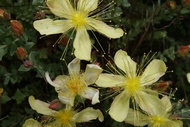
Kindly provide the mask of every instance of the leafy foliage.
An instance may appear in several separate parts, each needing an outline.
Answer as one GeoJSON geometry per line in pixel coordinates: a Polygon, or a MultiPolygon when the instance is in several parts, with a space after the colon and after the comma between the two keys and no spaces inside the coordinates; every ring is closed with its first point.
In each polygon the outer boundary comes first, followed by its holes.
{"type": "MultiPolygon", "coordinates": [[[[53,46],[60,35],[41,36],[33,27],[33,22],[36,20],[52,16],[49,11],[45,8],[45,0],[2,0],[0,3],[0,9],[5,11],[2,17],[0,13],[0,87],[4,89],[0,102],[0,127],[20,127],[26,119],[31,117],[38,118],[37,113],[31,109],[28,103],[28,96],[33,95],[37,98],[45,100],[49,102],[57,98],[57,94],[52,86],[47,83],[44,78],[44,72],[48,71],[52,78],[61,74],[67,74],[67,67],[64,61],[60,60],[63,51],[66,46],[67,41],[67,37],[59,44],[53,46]],[[24,31],[21,36],[16,35],[12,30],[10,23],[11,20],[18,20],[23,26],[24,31]],[[18,47],[23,47],[29,55],[23,60],[18,59],[16,52],[18,47]]],[[[179,47],[190,44],[190,25],[189,27],[190,19],[190,3],[186,0],[182,1],[176,0],[165,0],[167,1],[153,0],[149,1],[141,0],[136,1],[130,0],[115,0],[114,10],[106,17],[111,19],[112,23],[121,28],[127,33],[122,38],[114,40],[108,39],[97,33],[95,33],[102,46],[107,53],[105,56],[113,56],[118,49],[122,49],[126,51],[137,61],[142,57],[144,53],[153,52],[157,52],[156,57],[165,61],[169,72],[162,80],[171,80],[172,84],[167,89],[168,93],[172,89],[178,88],[175,94],[175,98],[173,102],[176,107],[175,113],[178,116],[185,119],[190,117],[188,100],[190,99],[189,90],[190,83],[187,82],[186,73],[190,72],[190,65],[189,67],[190,57],[189,53],[181,58],[178,52],[179,47]]],[[[107,127],[127,127],[132,126],[125,123],[114,122],[106,112],[109,108],[113,98],[106,99],[102,98],[102,103],[93,106],[102,110],[104,114],[105,118],[104,122],[97,124],[95,120],[89,125],[84,124],[84,126],[89,126],[93,127],[97,125],[107,127]]],[[[103,53],[98,44],[96,44],[96,39],[92,36],[95,46],[99,49],[99,53],[94,50],[94,61],[99,62],[102,67],[106,67],[107,60],[101,57],[103,53]]],[[[68,63],[75,57],[71,54],[73,49],[69,48],[65,59],[68,63]]],[[[190,125],[190,120],[184,120],[186,126],[190,125]]],[[[82,61],[82,66],[85,66],[89,62],[82,61]]],[[[111,1],[109,0],[104,0],[103,4],[111,1]]],[[[84,105],[89,105],[88,101],[84,105]]],[[[100,92],[104,93],[105,89],[100,92]]]]}

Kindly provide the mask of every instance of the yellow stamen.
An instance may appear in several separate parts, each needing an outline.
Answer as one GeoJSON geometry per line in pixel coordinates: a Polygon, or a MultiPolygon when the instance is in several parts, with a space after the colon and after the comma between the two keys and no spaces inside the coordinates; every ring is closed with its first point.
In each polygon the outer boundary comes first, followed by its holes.
{"type": "Polygon", "coordinates": [[[139,92],[142,88],[142,86],[140,84],[139,78],[137,77],[133,77],[135,78],[128,78],[124,81],[125,89],[128,95],[131,96],[135,96],[135,94],[139,92]]]}
{"type": "Polygon", "coordinates": [[[62,126],[66,126],[67,127],[71,126],[72,122],[73,122],[73,118],[75,114],[76,113],[72,110],[60,110],[60,111],[55,113],[54,116],[55,120],[59,122],[62,126]]]}
{"type": "Polygon", "coordinates": [[[68,83],[66,83],[69,90],[70,91],[75,94],[79,94],[80,92],[84,90],[85,86],[85,82],[83,78],[79,75],[71,75],[69,80],[66,82],[68,83]]]}
{"type": "Polygon", "coordinates": [[[79,11],[81,12],[76,12],[73,14],[71,19],[73,24],[75,27],[75,28],[84,27],[85,27],[85,24],[87,24],[86,16],[83,12],[79,11]]]}
{"type": "Polygon", "coordinates": [[[152,119],[154,124],[156,125],[160,125],[164,124],[165,120],[163,117],[153,116],[152,119]]]}

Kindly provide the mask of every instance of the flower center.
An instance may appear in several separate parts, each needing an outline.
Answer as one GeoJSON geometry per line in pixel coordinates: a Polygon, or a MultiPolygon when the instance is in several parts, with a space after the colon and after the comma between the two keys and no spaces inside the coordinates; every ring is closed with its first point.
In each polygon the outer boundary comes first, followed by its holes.
{"type": "Polygon", "coordinates": [[[66,83],[69,90],[70,91],[74,93],[75,94],[77,94],[81,92],[81,90],[82,92],[85,87],[85,83],[83,79],[80,75],[70,75],[70,79],[66,82],[68,83],[66,83]]]}
{"type": "Polygon", "coordinates": [[[86,19],[86,15],[84,13],[80,12],[75,12],[72,17],[71,19],[73,24],[75,27],[75,28],[84,27],[84,26],[87,22],[86,19]]]}
{"type": "Polygon", "coordinates": [[[140,84],[139,78],[137,77],[133,77],[135,78],[128,78],[124,81],[125,87],[125,91],[126,89],[127,94],[129,94],[129,96],[135,96],[135,94],[139,92],[142,88],[142,86],[140,84]]]}
{"type": "Polygon", "coordinates": [[[155,125],[162,125],[165,121],[165,119],[163,117],[153,116],[152,119],[155,125]]]}
{"type": "Polygon", "coordinates": [[[72,110],[61,110],[57,112],[54,114],[54,117],[56,120],[57,121],[62,125],[68,127],[66,126],[71,126],[71,122],[73,122],[73,120],[72,120],[75,114],[76,113],[72,110]]]}

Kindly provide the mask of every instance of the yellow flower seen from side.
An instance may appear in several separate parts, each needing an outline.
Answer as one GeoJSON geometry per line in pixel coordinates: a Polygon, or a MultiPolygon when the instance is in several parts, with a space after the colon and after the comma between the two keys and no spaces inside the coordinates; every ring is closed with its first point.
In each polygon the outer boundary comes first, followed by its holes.
{"type": "Polygon", "coordinates": [[[72,106],[74,105],[75,97],[78,95],[83,98],[92,100],[92,104],[95,104],[99,102],[99,90],[92,87],[89,87],[89,85],[94,84],[97,79],[102,71],[102,69],[97,65],[93,64],[89,64],[87,65],[84,73],[80,73],[80,60],[77,58],[73,59],[68,65],[69,76],[67,75],[60,75],[56,77],[53,81],[51,80],[48,72],[45,74],[46,78],[50,85],[54,86],[58,94],[58,96],[62,103],[71,105],[72,106]]]}
{"type": "Polygon", "coordinates": [[[138,106],[136,104],[143,110],[148,111],[152,111],[152,109],[159,105],[158,101],[159,99],[157,96],[157,92],[152,90],[148,87],[158,80],[160,77],[164,75],[166,71],[166,67],[165,63],[161,60],[155,59],[150,62],[142,73],[137,73],[137,66],[136,62],[134,62],[126,52],[122,50],[118,50],[115,55],[114,57],[114,61],[117,67],[123,71],[125,73],[117,74],[117,75],[105,73],[100,74],[99,78],[96,82],[97,85],[101,87],[117,87],[121,88],[122,91],[115,97],[111,105],[109,113],[111,117],[115,120],[120,122],[124,121],[128,114],[129,109],[131,100],[136,103],[134,106],[138,106]]]}
{"type": "Polygon", "coordinates": [[[31,119],[26,120],[22,127],[76,127],[76,123],[87,122],[91,120],[97,119],[102,122],[104,119],[103,115],[101,111],[97,109],[94,109],[90,107],[84,109],[79,112],[77,110],[73,110],[73,108],[69,105],[65,105],[67,106],[63,109],[57,111],[49,108],[50,104],[34,98],[34,96],[30,96],[29,99],[29,103],[32,109],[36,110],[39,113],[43,115],[50,116],[53,118],[51,121],[46,121],[44,124],[43,122],[41,123],[32,119],[31,119]]]}
{"type": "Polygon", "coordinates": [[[129,109],[129,114],[125,120],[126,123],[129,123],[135,126],[143,126],[148,125],[148,127],[183,127],[183,122],[179,120],[175,119],[172,118],[171,115],[172,106],[170,100],[168,96],[164,96],[163,98],[159,99],[159,103],[161,103],[160,107],[161,106],[163,107],[161,111],[160,108],[155,107],[153,112],[151,111],[146,112],[142,113],[138,111],[132,110],[134,109],[129,109]]]}
{"type": "Polygon", "coordinates": [[[73,29],[76,31],[76,35],[73,43],[74,51],[74,55],[78,58],[82,60],[90,60],[91,58],[91,50],[92,46],[90,38],[87,32],[87,30],[96,31],[110,38],[120,38],[124,33],[122,29],[109,26],[102,21],[101,20],[100,15],[102,14],[101,10],[98,9],[99,0],[74,0],[72,4],[70,0],[47,0],[47,5],[49,9],[50,9],[52,13],[61,18],[60,20],[44,19],[35,21],[33,24],[35,29],[39,31],[41,35],[48,35],[61,33],[65,33],[71,29],[73,29]]]}

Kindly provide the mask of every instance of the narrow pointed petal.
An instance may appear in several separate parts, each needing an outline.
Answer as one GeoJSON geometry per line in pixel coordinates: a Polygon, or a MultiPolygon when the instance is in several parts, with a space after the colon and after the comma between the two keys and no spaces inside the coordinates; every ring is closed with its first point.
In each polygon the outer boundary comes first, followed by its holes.
{"type": "Polygon", "coordinates": [[[85,80],[85,81],[87,84],[88,85],[95,83],[95,82],[98,78],[102,71],[103,71],[102,68],[101,69],[98,65],[92,64],[88,64],[86,67],[84,74],[85,80]]]}
{"type": "Polygon", "coordinates": [[[123,86],[123,82],[125,79],[126,78],[120,75],[116,75],[110,74],[103,73],[105,74],[100,74],[98,79],[96,80],[95,84],[96,84],[101,87],[118,87],[123,86]]]}
{"type": "Polygon", "coordinates": [[[76,58],[72,60],[68,65],[68,70],[70,75],[73,74],[79,74],[80,70],[80,59],[76,58]]]}
{"type": "Polygon", "coordinates": [[[126,52],[122,50],[118,50],[115,55],[114,57],[114,61],[118,68],[119,68],[124,71],[129,78],[131,77],[135,77],[136,75],[136,62],[133,61],[130,56],[128,56],[127,52],[126,52]]]}
{"type": "Polygon", "coordinates": [[[162,60],[155,59],[151,61],[148,65],[143,73],[140,78],[142,84],[145,85],[150,85],[155,82],[161,77],[164,75],[167,69],[166,65],[165,64],[162,60]]]}
{"type": "Polygon", "coordinates": [[[88,22],[88,26],[89,24],[93,29],[94,30],[95,30],[104,35],[110,38],[116,39],[114,38],[121,38],[119,37],[123,36],[124,33],[122,29],[118,28],[115,28],[111,27],[105,23],[99,20],[94,20],[96,19],[89,18],[88,22]]]}
{"type": "Polygon", "coordinates": [[[78,0],[77,9],[77,10],[87,12],[88,13],[94,10],[98,7],[98,0],[78,0]]]}
{"type": "Polygon", "coordinates": [[[56,34],[63,33],[67,31],[73,27],[73,25],[67,20],[55,20],[55,21],[51,19],[41,19],[43,20],[38,20],[33,23],[34,28],[38,31],[39,31],[41,35],[47,35],[56,34]]]}
{"type": "Polygon", "coordinates": [[[75,49],[74,53],[77,58],[83,60],[87,60],[88,62],[91,58],[91,41],[87,32],[86,29],[78,29],[76,35],[73,45],[73,46],[75,49]]]}
{"type": "Polygon", "coordinates": [[[186,74],[187,80],[190,84],[190,73],[188,73],[186,74]]]}
{"type": "Polygon", "coordinates": [[[116,97],[112,103],[110,109],[109,113],[112,118],[117,121],[120,122],[124,121],[127,117],[129,108],[129,104],[130,98],[126,93],[124,90],[123,92],[116,96],[116,97]]]}
{"type": "Polygon", "coordinates": [[[79,123],[82,122],[87,122],[91,120],[97,119],[98,118],[101,123],[104,119],[102,112],[100,110],[91,108],[89,108],[91,107],[87,108],[83,110],[76,114],[75,119],[75,121],[79,123]]]}
{"type": "Polygon", "coordinates": [[[143,126],[147,125],[149,121],[149,117],[146,115],[138,111],[134,111],[134,110],[130,108],[126,119],[125,118],[125,122],[131,124],[135,126],[143,126]]]}
{"type": "Polygon", "coordinates": [[[48,72],[46,72],[45,75],[45,77],[48,83],[53,86],[56,87],[60,87],[60,85],[53,82],[50,77],[48,72]]]}
{"type": "Polygon", "coordinates": [[[22,126],[23,127],[42,127],[41,123],[31,118],[29,119],[27,119],[22,126]]]}
{"type": "Polygon", "coordinates": [[[90,103],[95,104],[100,102],[99,99],[99,90],[94,88],[88,87],[86,87],[81,94],[82,97],[92,100],[92,102],[90,103]]]}
{"type": "Polygon", "coordinates": [[[158,97],[157,95],[148,93],[142,91],[137,93],[139,94],[136,97],[135,95],[135,100],[141,109],[152,115],[157,115],[159,116],[164,114],[166,110],[161,101],[158,97]]]}
{"type": "Polygon", "coordinates": [[[74,105],[75,97],[76,95],[69,91],[61,92],[62,91],[58,92],[58,97],[59,99],[62,103],[67,104],[73,106],[74,105]]]}
{"type": "Polygon", "coordinates": [[[44,115],[48,115],[51,116],[53,112],[54,113],[56,111],[51,110],[53,109],[48,108],[50,104],[44,102],[40,100],[37,100],[33,97],[35,96],[30,96],[29,99],[29,103],[32,109],[36,110],[37,112],[44,115]]]}
{"type": "Polygon", "coordinates": [[[51,11],[53,13],[57,16],[67,18],[69,18],[69,16],[72,12],[73,13],[74,10],[69,0],[47,0],[47,5],[51,11]]]}

